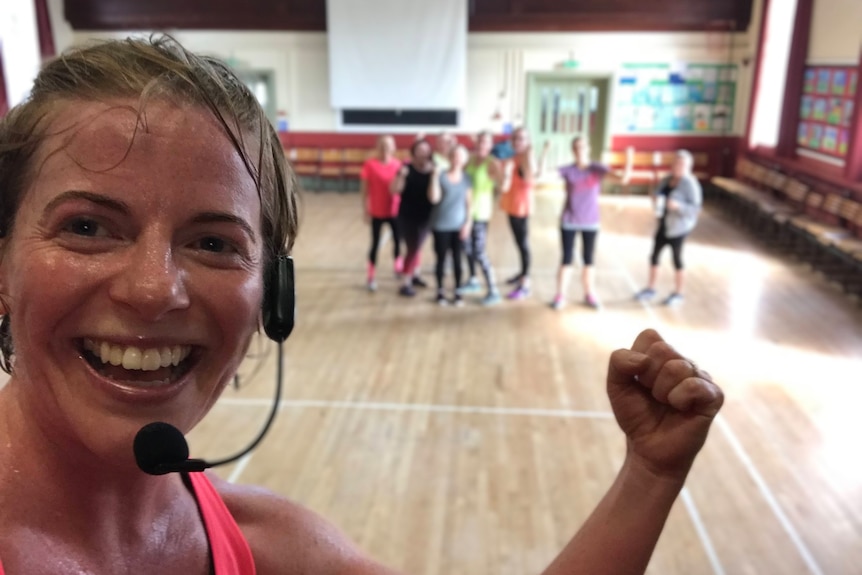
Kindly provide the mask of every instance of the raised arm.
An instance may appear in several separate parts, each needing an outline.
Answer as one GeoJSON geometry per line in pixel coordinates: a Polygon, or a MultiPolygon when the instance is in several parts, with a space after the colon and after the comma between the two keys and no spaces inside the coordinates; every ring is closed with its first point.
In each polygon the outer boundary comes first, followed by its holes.
{"type": "Polygon", "coordinates": [[[675,351],[655,331],[647,330],[639,335],[631,349],[613,352],[609,364],[607,387],[615,417],[627,437],[627,453],[622,469],[608,492],[576,535],[546,570],[543,575],[638,575],[644,573],[673,503],[680,491],[696,455],[704,443],[711,423],[723,403],[723,394],[707,374],[675,351]]]}
{"type": "Polygon", "coordinates": [[[442,200],[442,192],[440,182],[440,176],[439,168],[435,165],[430,177],[428,189],[428,199],[431,204],[436,205],[442,200]]]}
{"type": "Polygon", "coordinates": [[[473,189],[471,187],[466,190],[465,199],[465,205],[467,217],[460,231],[460,239],[465,240],[470,236],[472,225],[472,205],[473,189]]]}
{"type": "Polygon", "coordinates": [[[400,168],[396,176],[390,185],[390,192],[395,195],[399,195],[403,193],[404,188],[406,180],[409,170],[406,165],[400,168]]]}

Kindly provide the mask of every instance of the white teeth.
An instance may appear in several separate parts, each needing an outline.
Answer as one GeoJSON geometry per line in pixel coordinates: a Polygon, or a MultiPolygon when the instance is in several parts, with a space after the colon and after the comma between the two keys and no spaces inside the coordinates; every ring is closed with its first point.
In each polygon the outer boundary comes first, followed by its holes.
{"type": "Polygon", "coordinates": [[[154,371],[163,367],[176,366],[190,355],[191,351],[191,346],[179,346],[141,349],[133,346],[126,347],[115,345],[105,341],[99,342],[89,339],[85,339],[83,345],[84,349],[89,351],[105,364],[120,366],[128,370],[154,371]]]}
{"type": "Polygon", "coordinates": [[[167,367],[172,365],[172,352],[170,347],[163,347],[160,351],[160,367],[167,367]]]}
{"type": "Polygon", "coordinates": [[[161,367],[161,355],[159,349],[148,349],[144,351],[141,361],[141,369],[145,371],[155,371],[161,367]]]}

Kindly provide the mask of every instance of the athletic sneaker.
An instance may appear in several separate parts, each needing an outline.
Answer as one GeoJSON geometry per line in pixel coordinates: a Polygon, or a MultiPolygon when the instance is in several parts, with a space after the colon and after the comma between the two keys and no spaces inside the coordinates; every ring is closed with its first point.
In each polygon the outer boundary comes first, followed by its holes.
{"type": "Polygon", "coordinates": [[[672,292],[663,302],[664,305],[669,306],[682,302],[684,298],[682,294],[676,292],[672,292]]]}
{"type": "Polygon", "coordinates": [[[600,303],[595,296],[591,294],[587,294],[585,297],[584,304],[588,307],[595,309],[600,309],[600,303]]]}
{"type": "Polygon", "coordinates": [[[516,275],[509,278],[504,282],[508,285],[514,285],[520,282],[523,277],[521,274],[516,274],[516,275]]]}
{"type": "Polygon", "coordinates": [[[526,298],[529,294],[529,288],[524,287],[520,286],[511,291],[507,296],[507,299],[512,300],[521,300],[526,298]]]}
{"type": "Polygon", "coordinates": [[[635,294],[635,299],[639,301],[644,301],[652,299],[656,294],[655,290],[651,288],[644,288],[635,294]]]}
{"type": "Polygon", "coordinates": [[[481,285],[476,277],[471,277],[468,282],[463,285],[457,289],[457,293],[464,295],[470,295],[480,293],[481,289],[481,285]]]}
{"type": "Polygon", "coordinates": [[[480,302],[482,306],[488,307],[493,306],[498,304],[503,300],[498,292],[494,291],[485,296],[480,302]]]}
{"type": "Polygon", "coordinates": [[[367,283],[367,290],[370,292],[376,292],[378,288],[376,281],[373,279],[369,279],[367,283]]]}
{"type": "Polygon", "coordinates": [[[452,300],[452,304],[457,307],[462,307],[464,304],[461,294],[455,293],[452,300]]]}
{"type": "Polygon", "coordinates": [[[565,306],[565,300],[560,296],[556,296],[552,301],[550,305],[551,308],[558,311],[563,309],[565,306]]]}
{"type": "Polygon", "coordinates": [[[416,291],[410,286],[402,286],[399,290],[399,295],[406,297],[413,297],[416,295],[416,291]]]}
{"type": "Polygon", "coordinates": [[[445,296],[442,292],[438,292],[436,296],[436,302],[438,306],[444,307],[449,305],[449,303],[445,296]]]}
{"type": "Polygon", "coordinates": [[[426,282],[419,276],[414,276],[412,279],[412,285],[415,287],[423,288],[427,288],[428,286],[427,282],[426,282]]]}

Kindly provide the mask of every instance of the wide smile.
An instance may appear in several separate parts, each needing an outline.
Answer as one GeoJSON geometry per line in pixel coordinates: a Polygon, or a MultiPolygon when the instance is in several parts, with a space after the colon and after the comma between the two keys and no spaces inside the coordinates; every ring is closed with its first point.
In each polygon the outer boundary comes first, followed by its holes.
{"type": "Polygon", "coordinates": [[[180,345],[153,347],[139,347],[119,344],[97,339],[85,338],[78,341],[81,356],[94,372],[113,385],[136,391],[155,390],[169,387],[180,382],[196,364],[200,356],[200,348],[189,345],[180,345]]]}

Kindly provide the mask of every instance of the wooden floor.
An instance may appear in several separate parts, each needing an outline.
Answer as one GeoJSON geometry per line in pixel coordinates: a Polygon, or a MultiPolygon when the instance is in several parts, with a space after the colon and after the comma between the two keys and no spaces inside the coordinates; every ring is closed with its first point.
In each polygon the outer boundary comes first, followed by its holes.
{"type": "MultiPolygon", "coordinates": [[[[286,376],[283,408],[267,440],[249,459],[219,472],[233,480],[263,485],[307,505],[343,528],[369,553],[408,574],[521,575],[540,572],[578,527],[609,485],[622,459],[624,444],[604,394],[605,365],[612,349],[628,345],[642,328],[653,327],[714,375],[729,398],[662,536],[649,574],[862,574],[862,308],[801,265],[763,252],[754,240],[708,209],[687,246],[688,300],[674,309],[634,302],[631,295],[644,282],[653,224],[645,197],[606,197],[597,260],[597,286],[605,307],[599,312],[575,305],[558,314],[548,308],[559,253],[558,196],[543,194],[530,229],[534,256],[534,297],[488,310],[474,304],[460,309],[435,307],[430,291],[411,301],[397,297],[391,270],[391,242],[383,246],[379,292],[373,295],[363,289],[368,230],[361,221],[358,195],[306,195],[300,241],[296,249],[300,323],[285,348],[286,376]]],[[[274,348],[262,342],[245,365],[241,390],[230,390],[192,436],[193,455],[218,458],[245,444],[259,429],[272,393],[274,348]]],[[[507,222],[497,213],[491,227],[490,254],[501,278],[515,272],[517,259],[507,222]]],[[[671,288],[670,254],[666,252],[659,296],[671,288]]],[[[434,261],[429,250],[422,266],[430,273],[434,261]]]]}

